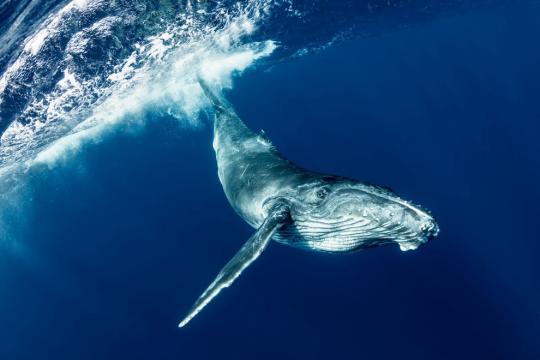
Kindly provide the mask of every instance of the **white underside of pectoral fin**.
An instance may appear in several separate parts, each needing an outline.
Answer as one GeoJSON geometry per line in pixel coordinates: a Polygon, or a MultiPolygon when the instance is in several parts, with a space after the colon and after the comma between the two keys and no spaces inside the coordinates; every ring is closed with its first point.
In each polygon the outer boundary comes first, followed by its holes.
{"type": "Polygon", "coordinates": [[[278,208],[275,212],[271,212],[257,231],[243,246],[240,250],[225,266],[221,271],[216,278],[195,303],[190,311],[180,323],[178,327],[183,327],[201,311],[213,298],[217,296],[222,289],[229,287],[252,262],[255,261],[266,248],[274,233],[283,223],[284,219],[277,211],[284,211],[278,208]]]}

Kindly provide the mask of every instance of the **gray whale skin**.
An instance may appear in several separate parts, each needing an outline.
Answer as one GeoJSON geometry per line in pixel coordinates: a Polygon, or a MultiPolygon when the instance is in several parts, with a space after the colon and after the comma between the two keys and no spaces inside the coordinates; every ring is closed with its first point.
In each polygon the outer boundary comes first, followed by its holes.
{"type": "Polygon", "coordinates": [[[283,157],[263,133],[257,134],[248,129],[229,104],[214,93],[206,82],[199,77],[199,84],[212,104],[215,112],[213,145],[216,155],[219,178],[227,198],[234,209],[248,224],[257,229],[236,255],[228,262],[204,293],[200,296],[178,327],[183,327],[205,307],[222,289],[227,287],[265,250],[271,239],[283,244],[307,250],[337,253],[346,252],[387,244],[396,243],[403,251],[416,249],[420,245],[437,236],[439,229],[433,217],[426,211],[404,200],[387,188],[373,185],[340,176],[328,175],[307,171],[283,157]]]}

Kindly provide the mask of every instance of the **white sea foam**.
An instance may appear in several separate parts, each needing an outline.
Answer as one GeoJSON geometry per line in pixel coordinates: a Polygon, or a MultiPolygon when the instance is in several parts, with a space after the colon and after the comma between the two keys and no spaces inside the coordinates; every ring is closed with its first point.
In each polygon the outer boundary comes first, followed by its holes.
{"type": "MultiPolygon", "coordinates": [[[[221,20],[217,25],[210,22],[206,23],[188,12],[174,24],[134,45],[134,50],[105,77],[88,77],[69,66],[75,56],[84,55],[89,42],[97,36],[106,39],[114,37],[114,26],[122,21],[131,21],[113,16],[106,16],[73,34],[66,46],[65,62],[69,65],[63,71],[63,76],[49,92],[31,100],[1,136],[0,167],[11,167],[15,163],[30,166],[44,163],[48,166],[74,152],[87,140],[95,140],[110,128],[119,123],[129,121],[136,123],[135,118],[143,111],[150,108],[167,113],[191,124],[196,123],[196,113],[206,104],[196,81],[196,76],[203,76],[217,87],[231,87],[231,75],[245,69],[258,59],[271,53],[277,45],[270,41],[258,43],[245,40],[255,29],[267,10],[268,1],[251,1],[243,8],[235,9],[233,13],[217,8],[221,20]]],[[[0,81],[0,93],[20,69],[32,65],[46,43],[54,40],[54,35],[60,31],[63,19],[99,5],[100,1],[90,3],[82,0],[76,0],[69,3],[49,18],[38,32],[27,40],[22,54],[3,75],[0,81]]]]}
{"type": "MultiPolygon", "coordinates": [[[[124,128],[137,129],[144,125],[144,112],[153,111],[173,116],[187,126],[198,126],[198,112],[209,105],[198,84],[197,77],[201,76],[217,88],[231,88],[233,76],[251,66],[259,59],[271,54],[277,46],[272,40],[257,42],[250,41],[248,35],[253,33],[266,10],[266,1],[252,1],[244,9],[238,8],[233,14],[221,9],[220,22],[205,22],[188,13],[175,23],[133,45],[133,50],[104,77],[83,76],[76,67],[69,65],[78,54],[85,54],[89,32],[96,31],[99,35],[108,36],[117,19],[111,16],[104,17],[90,26],[70,35],[63,61],[67,63],[51,90],[31,100],[4,132],[0,140],[0,231],[0,244],[8,238],[5,213],[16,213],[17,201],[25,191],[26,176],[66,161],[74,161],[82,146],[99,142],[120,125],[124,128]]],[[[0,96],[8,85],[19,86],[11,80],[17,78],[19,71],[33,66],[54,39],[64,18],[99,3],[78,0],[70,3],[48,19],[40,30],[26,41],[23,51],[0,78],[0,96]]]]}
{"type": "MultiPolygon", "coordinates": [[[[175,52],[168,61],[145,73],[138,73],[133,83],[122,83],[132,76],[134,56],[130,57],[110,79],[117,82],[125,89],[112,95],[100,105],[95,108],[92,115],[75,127],[72,131],[38,153],[36,157],[30,160],[29,165],[38,164],[54,165],[58,160],[67,159],[85,143],[97,141],[109,130],[120,123],[129,122],[133,124],[137,123],[137,115],[149,107],[176,117],[180,120],[194,125],[197,121],[197,113],[208,104],[197,82],[197,76],[202,76],[216,87],[231,88],[233,74],[244,71],[258,59],[272,53],[276,46],[272,41],[235,46],[221,42],[218,46],[211,37],[202,42],[183,47],[175,52]]],[[[78,83],[66,74],[63,81],[76,89],[78,83]]],[[[151,57],[155,55],[155,46],[153,42],[149,51],[151,57]]],[[[235,26],[232,30],[234,36],[240,28],[235,26]]]]}

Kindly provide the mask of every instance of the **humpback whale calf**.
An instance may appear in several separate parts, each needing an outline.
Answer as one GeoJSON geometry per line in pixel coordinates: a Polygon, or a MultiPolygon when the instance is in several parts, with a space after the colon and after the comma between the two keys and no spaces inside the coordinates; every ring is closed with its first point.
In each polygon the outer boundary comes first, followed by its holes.
{"type": "Polygon", "coordinates": [[[257,134],[251,131],[237,115],[231,105],[212,91],[209,84],[199,78],[199,84],[212,104],[215,112],[213,145],[216,155],[219,178],[226,196],[232,207],[246,222],[257,230],[221,271],[216,278],[198,299],[178,327],[183,327],[192,319],[223,289],[231,285],[241,272],[260,256],[272,239],[280,243],[302,249],[335,253],[352,251],[396,242],[403,251],[416,249],[420,245],[437,236],[439,229],[434,219],[427,211],[404,200],[389,189],[340,176],[321,174],[303,169],[285,158],[272,144],[263,132],[257,134]]]}

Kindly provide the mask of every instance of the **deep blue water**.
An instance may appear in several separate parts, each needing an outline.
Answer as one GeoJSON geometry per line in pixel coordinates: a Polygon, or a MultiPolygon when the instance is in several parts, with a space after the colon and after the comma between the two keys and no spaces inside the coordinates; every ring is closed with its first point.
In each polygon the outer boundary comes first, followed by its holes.
{"type": "Polygon", "coordinates": [[[539,108],[540,78],[540,6],[535,1],[525,5],[485,8],[436,18],[374,36],[355,37],[315,53],[249,69],[236,79],[227,97],[250,128],[264,129],[277,147],[293,161],[314,170],[345,175],[392,187],[396,192],[430,208],[441,226],[441,236],[415,251],[403,253],[395,246],[342,255],[303,252],[274,243],[252,266],[184,329],[176,326],[195,299],[253,231],[229,207],[217,178],[210,125],[203,120],[198,127],[187,126],[170,117],[147,110],[145,126],[120,125],[96,143],[87,144],[75,155],[51,169],[35,168],[25,175],[26,186],[18,207],[7,214],[11,243],[0,256],[0,359],[395,359],[540,359],[540,245],[537,227],[540,173],[539,108]]]}

